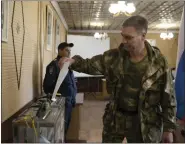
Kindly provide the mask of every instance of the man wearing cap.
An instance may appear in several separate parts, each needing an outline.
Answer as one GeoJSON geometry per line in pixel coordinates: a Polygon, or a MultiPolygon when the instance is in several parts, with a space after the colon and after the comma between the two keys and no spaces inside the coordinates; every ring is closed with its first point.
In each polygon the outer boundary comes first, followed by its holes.
{"type": "MultiPolygon", "coordinates": [[[[44,91],[47,94],[52,94],[54,90],[60,70],[58,63],[59,59],[63,57],[70,57],[70,48],[74,46],[73,45],[72,43],[69,44],[65,42],[61,43],[60,43],[58,47],[58,55],[47,67],[43,85],[44,91]]],[[[74,77],[73,71],[69,68],[68,74],[66,76],[58,91],[62,96],[66,97],[65,108],[65,134],[66,134],[69,127],[70,122],[71,118],[72,109],[75,105],[76,101],[75,96],[76,98],[77,89],[74,77]]]]}

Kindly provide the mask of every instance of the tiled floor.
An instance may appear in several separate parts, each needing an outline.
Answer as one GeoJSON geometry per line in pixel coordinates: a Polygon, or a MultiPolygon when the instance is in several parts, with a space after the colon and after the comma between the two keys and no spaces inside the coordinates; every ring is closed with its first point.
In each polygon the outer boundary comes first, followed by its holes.
{"type": "MultiPolygon", "coordinates": [[[[102,119],[104,112],[105,107],[108,102],[108,100],[103,100],[102,96],[99,94],[98,94],[94,96],[91,95],[85,96],[85,99],[83,105],[80,110],[80,124],[79,139],[84,140],[85,140],[89,143],[92,142],[101,143],[102,141],[102,134],[103,124],[102,119]]],[[[126,139],[124,139],[123,143],[126,143],[126,139]]]]}
{"type": "Polygon", "coordinates": [[[104,111],[106,104],[109,101],[102,101],[95,99],[91,97],[91,98],[86,99],[83,104],[83,105],[80,110],[81,115],[80,116],[80,121],[81,119],[80,126],[80,130],[79,139],[83,139],[88,141],[86,142],[101,142],[102,132],[103,125],[102,121],[102,117],[104,113],[104,111]]]}
{"type": "MultiPolygon", "coordinates": [[[[107,100],[103,100],[101,96],[102,95],[91,96],[93,95],[87,95],[89,96],[85,96],[85,99],[83,105],[80,109],[80,126],[79,139],[81,140],[85,140],[89,143],[90,142],[94,142],[101,143],[102,141],[102,128],[103,130],[102,115],[103,117],[105,107],[108,102],[107,100]]],[[[184,142],[182,136],[180,137],[180,131],[176,133],[179,135],[179,136],[175,138],[178,139],[177,142],[184,142]]],[[[123,143],[126,143],[126,139],[124,139],[123,143]]]]}

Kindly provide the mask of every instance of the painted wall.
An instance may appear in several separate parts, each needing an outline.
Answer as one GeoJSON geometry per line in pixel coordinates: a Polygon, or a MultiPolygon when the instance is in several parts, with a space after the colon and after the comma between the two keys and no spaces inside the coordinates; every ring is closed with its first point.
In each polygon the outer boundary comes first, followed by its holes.
{"type": "Polygon", "coordinates": [[[65,41],[66,31],[59,17],[50,2],[44,1],[41,2],[37,1],[23,1],[21,4],[21,1],[9,1],[8,20],[8,42],[2,42],[2,122],[6,120],[34,98],[35,97],[40,96],[42,89],[42,85],[43,75],[45,67],[57,54],[55,50],[55,42],[54,44],[55,36],[54,30],[55,28],[55,20],[58,19],[60,23],[61,41],[65,41]],[[52,50],[50,51],[46,50],[45,43],[46,45],[46,8],[49,4],[53,13],[53,37],[52,50]],[[20,77],[20,86],[18,89],[19,78],[20,77]],[[21,61],[22,59],[22,67],[20,73],[21,61]],[[23,36],[25,29],[25,34],[23,38],[23,36]],[[11,27],[11,26],[13,26],[13,31],[11,27]],[[16,63],[14,62],[16,58],[16,63]],[[17,71],[15,70],[17,66],[17,71]]]}

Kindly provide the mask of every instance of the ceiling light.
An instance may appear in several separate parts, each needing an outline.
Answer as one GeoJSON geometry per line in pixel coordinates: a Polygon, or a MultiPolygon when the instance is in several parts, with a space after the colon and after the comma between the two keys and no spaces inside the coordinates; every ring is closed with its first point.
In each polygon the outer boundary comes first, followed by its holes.
{"type": "Polygon", "coordinates": [[[100,38],[100,35],[97,31],[94,35],[95,38],[98,39],[100,38]]]}
{"type": "Polygon", "coordinates": [[[161,38],[165,40],[167,37],[167,33],[161,33],[160,35],[160,39],[161,38]]]}
{"type": "Polygon", "coordinates": [[[121,5],[125,5],[125,1],[118,1],[118,4],[121,5]]]}
{"type": "Polygon", "coordinates": [[[124,12],[126,12],[127,7],[125,3],[125,1],[118,1],[118,6],[117,6],[119,10],[119,11],[124,12]]]}
{"type": "Polygon", "coordinates": [[[91,22],[90,25],[92,26],[96,26],[101,27],[105,24],[102,22],[91,22]]]}
{"type": "Polygon", "coordinates": [[[173,23],[164,23],[156,25],[157,28],[166,28],[167,29],[172,27],[176,27],[177,25],[173,23]]]}
{"type": "Polygon", "coordinates": [[[109,8],[109,12],[115,14],[119,12],[118,5],[116,4],[111,4],[111,6],[109,8]]]}
{"type": "Polygon", "coordinates": [[[125,1],[117,1],[119,2],[115,4],[111,4],[109,8],[109,12],[113,14],[115,15],[113,16],[118,16],[119,14],[124,13],[126,15],[128,15],[129,13],[129,15],[133,13],[133,11],[134,13],[136,9],[133,3],[127,3],[127,5],[125,1]]]}
{"type": "Polygon", "coordinates": [[[97,23],[96,26],[100,26],[99,27],[103,26],[103,23],[97,23]]]}
{"type": "Polygon", "coordinates": [[[134,12],[135,12],[136,9],[133,3],[128,3],[126,9],[126,11],[130,14],[134,12]]]}
{"type": "Polygon", "coordinates": [[[99,17],[100,13],[98,13],[97,12],[96,17],[99,17]]]}
{"type": "Polygon", "coordinates": [[[160,34],[160,38],[164,39],[162,40],[168,39],[172,39],[174,37],[173,33],[170,32],[170,33],[165,32],[167,33],[162,33],[160,34]]]}
{"type": "Polygon", "coordinates": [[[100,40],[105,39],[109,36],[108,35],[107,33],[100,33],[96,32],[94,35],[94,38],[98,39],[102,39],[100,40]]]}
{"type": "Polygon", "coordinates": [[[171,33],[168,33],[168,38],[170,39],[174,37],[173,33],[169,32],[171,33]]]}

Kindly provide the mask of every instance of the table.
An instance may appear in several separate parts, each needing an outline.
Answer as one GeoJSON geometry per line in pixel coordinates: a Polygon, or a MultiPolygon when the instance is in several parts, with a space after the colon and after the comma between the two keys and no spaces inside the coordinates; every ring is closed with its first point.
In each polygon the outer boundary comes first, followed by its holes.
{"type": "Polygon", "coordinates": [[[95,97],[97,91],[98,92],[102,92],[102,78],[104,78],[104,76],[102,75],[87,75],[89,76],[85,76],[81,77],[83,76],[76,77],[77,87],[77,91],[80,92],[86,93],[86,95],[95,97]]]}

